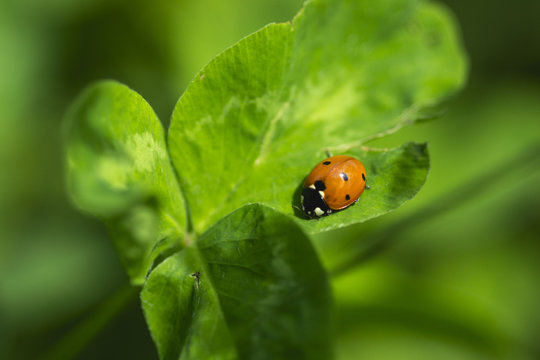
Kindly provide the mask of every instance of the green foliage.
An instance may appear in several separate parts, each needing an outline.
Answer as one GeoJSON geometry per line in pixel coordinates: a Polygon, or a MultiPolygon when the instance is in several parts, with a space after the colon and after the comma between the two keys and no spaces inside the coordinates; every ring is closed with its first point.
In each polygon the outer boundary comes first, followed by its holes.
{"type": "Polygon", "coordinates": [[[291,23],[269,25],[223,52],[202,69],[179,100],[173,113],[166,148],[163,129],[152,109],[139,95],[119,83],[108,81],[93,85],[76,100],[69,113],[66,139],[69,188],[74,201],[82,209],[104,219],[132,282],[140,285],[148,275],[142,294],[143,306],[152,335],[162,359],[235,358],[329,358],[329,290],[326,275],[304,232],[315,233],[364,221],[391,211],[415,195],[423,184],[430,166],[426,144],[409,143],[393,149],[372,149],[364,146],[367,141],[384,136],[427,116],[438,103],[463,85],[466,65],[449,16],[441,7],[421,1],[385,0],[375,3],[364,1],[310,0],[291,23]],[[327,151],[358,157],[366,166],[369,188],[351,208],[320,220],[307,220],[295,211],[303,178],[327,151]],[[200,283],[193,274],[200,271],[200,283]]]}
{"type": "Polygon", "coordinates": [[[186,219],[183,200],[167,154],[162,126],[148,104],[137,94],[123,85],[110,81],[106,81],[90,86],[74,103],[67,116],[66,139],[68,174],[68,184],[72,198],[80,208],[102,218],[107,224],[126,270],[135,283],[142,283],[152,260],[148,255],[159,239],[176,239],[184,234],[186,219]]]}
{"type": "MultiPolygon", "coordinates": [[[[284,213],[293,214],[293,194],[311,168],[324,157],[325,149],[363,154],[359,146],[369,140],[393,131],[425,115],[424,110],[460,86],[463,80],[465,64],[446,12],[431,4],[397,0],[385,0],[374,4],[355,1],[310,1],[292,23],[270,25],[248,37],[218,56],[199,73],[179,101],[174,111],[169,132],[169,147],[173,163],[177,169],[190,210],[195,231],[200,233],[221,217],[246,203],[255,202],[264,203],[284,213]]],[[[316,228],[304,220],[299,223],[314,232],[342,225],[345,218],[361,221],[383,213],[366,214],[365,210],[358,206],[348,210],[347,215],[324,218],[316,228]]],[[[389,210],[398,206],[405,200],[400,198],[379,207],[389,210]]],[[[423,183],[422,179],[411,187],[416,190],[423,183]]]]}
{"type": "Polygon", "coordinates": [[[292,220],[264,206],[254,204],[243,207],[224,218],[204,233],[193,247],[189,247],[170,257],[153,270],[141,294],[147,320],[162,359],[202,359],[209,358],[280,359],[284,358],[305,359],[328,359],[330,351],[329,314],[330,295],[327,277],[309,240],[292,220]],[[200,282],[194,275],[200,271],[200,282]]]}
{"type": "Polygon", "coordinates": [[[355,205],[344,211],[338,212],[329,217],[318,220],[300,221],[304,228],[311,233],[313,233],[362,222],[383,214],[394,209],[412,197],[420,190],[426,179],[430,166],[427,144],[407,143],[399,147],[391,149],[377,149],[362,147],[358,147],[348,150],[344,154],[350,155],[362,160],[368,175],[367,183],[370,188],[365,190],[355,205]]]}

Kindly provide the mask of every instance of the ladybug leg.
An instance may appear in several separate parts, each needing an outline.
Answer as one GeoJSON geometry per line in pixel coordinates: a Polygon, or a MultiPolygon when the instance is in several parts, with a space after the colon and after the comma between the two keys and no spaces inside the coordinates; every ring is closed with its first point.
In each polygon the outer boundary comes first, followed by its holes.
{"type": "Polygon", "coordinates": [[[316,217],[314,217],[308,214],[302,210],[302,209],[295,205],[292,205],[293,208],[297,210],[310,220],[314,218],[319,219],[316,217]]]}
{"type": "Polygon", "coordinates": [[[307,219],[312,219],[312,218],[309,214],[305,213],[302,209],[295,205],[292,205],[292,207],[300,212],[304,217],[304,219],[306,215],[309,218],[307,219]]]}
{"type": "Polygon", "coordinates": [[[327,157],[327,158],[332,157],[332,155],[329,149],[325,149],[325,153],[327,157]]]}
{"type": "Polygon", "coordinates": [[[372,188],[370,186],[366,184],[365,187],[365,188],[369,190],[370,189],[372,188]]]}

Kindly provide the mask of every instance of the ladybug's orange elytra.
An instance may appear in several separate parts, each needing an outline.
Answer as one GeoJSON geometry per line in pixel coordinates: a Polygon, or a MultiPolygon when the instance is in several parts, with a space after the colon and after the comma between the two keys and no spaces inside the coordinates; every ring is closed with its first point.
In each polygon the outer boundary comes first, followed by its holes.
{"type": "Polygon", "coordinates": [[[366,185],[366,172],[362,163],[354,157],[343,155],[338,155],[327,158],[316,165],[307,177],[304,183],[304,189],[302,193],[302,207],[308,216],[325,216],[330,214],[334,210],[341,210],[355,203],[364,190],[366,185]]]}

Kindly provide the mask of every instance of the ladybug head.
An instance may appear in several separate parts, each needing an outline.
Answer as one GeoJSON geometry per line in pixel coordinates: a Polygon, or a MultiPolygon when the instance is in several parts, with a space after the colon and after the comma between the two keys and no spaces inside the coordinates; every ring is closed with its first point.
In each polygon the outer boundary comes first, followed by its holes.
{"type": "Polygon", "coordinates": [[[317,190],[314,186],[304,188],[301,195],[301,201],[302,209],[307,216],[312,217],[321,217],[329,215],[332,212],[324,200],[323,195],[321,195],[321,191],[317,190]]]}

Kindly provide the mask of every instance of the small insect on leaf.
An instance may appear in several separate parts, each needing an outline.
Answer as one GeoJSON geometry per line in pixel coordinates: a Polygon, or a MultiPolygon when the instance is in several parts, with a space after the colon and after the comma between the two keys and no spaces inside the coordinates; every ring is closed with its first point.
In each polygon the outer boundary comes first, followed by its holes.
{"type": "Polygon", "coordinates": [[[196,286],[197,292],[199,289],[200,280],[201,276],[201,272],[198,271],[191,274],[190,273],[190,277],[194,278],[196,281],[196,286]]]}
{"type": "Polygon", "coordinates": [[[341,155],[327,158],[314,167],[305,180],[301,198],[302,207],[305,213],[311,218],[316,218],[328,215],[335,211],[344,209],[356,202],[362,193],[366,184],[365,169],[362,163],[358,160],[350,156],[341,155]]]}

